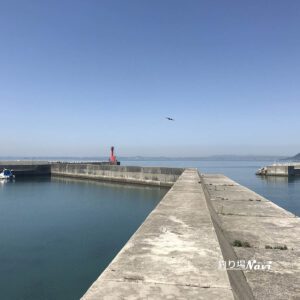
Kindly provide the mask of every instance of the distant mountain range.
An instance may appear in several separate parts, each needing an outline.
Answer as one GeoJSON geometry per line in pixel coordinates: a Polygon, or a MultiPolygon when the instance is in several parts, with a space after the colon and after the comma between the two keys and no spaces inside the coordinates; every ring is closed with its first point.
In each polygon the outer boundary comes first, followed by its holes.
{"type": "Polygon", "coordinates": [[[282,160],[287,161],[300,162],[300,153],[296,154],[295,156],[287,158],[282,159],[282,160]]]}

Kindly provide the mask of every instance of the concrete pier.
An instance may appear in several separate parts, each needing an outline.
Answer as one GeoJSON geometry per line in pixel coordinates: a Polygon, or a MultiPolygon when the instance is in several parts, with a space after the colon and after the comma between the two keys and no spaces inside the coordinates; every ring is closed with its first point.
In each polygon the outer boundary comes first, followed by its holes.
{"type": "Polygon", "coordinates": [[[106,269],[83,296],[83,300],[106,299],[245,299],[299,299],[300,291],[300,219],[259,195],[222,175],[199,175],[196,169],[186,169],[163,199],[106,269]],[[250,269],[240,270],[220,270],[220,263],[225,261],[268,262],[272,268],[263,270],[250,269]]]}
{"type": "Polygon", "coordinates": [[[150,215],[117,256],[91,287],[82,299],[88,300],[101,299],[220,299],[234,299],[233,294],[226,271],[218,269],[218,264],[223,258],[217,237],[206,202],[197,170],[186,170],[179,178],[157,207],[150,215]]]}
{"type": "Polygon", "coordinates": [[[128,166],[107,165],[83,163],[51,163],[51,175],[58,176],[62,176],[78,178],[99,180],[123,183],[128,183],[171,187],[185,169],[181,168],[148,167],[128,166]]]}
{"type": "Polygon", "coordinates": [[[16,177],[23,176],[38,176],[42,175],[79,178],[122,183],[131,184],[138,184],[171,187],[178,178],[183,172],[184,168],[149,167],[130,166],[110,165],[105,162],[71,163],[67,162],[55,162],[33,161],[0,161],[0,171],[5,168],[12,169],[16,177]]]}
{"type": "Polygon", "coordinates": [[[0,173],[4,168],[8,169],[13,170],[13,174],[17,176],[17,177],[22,176],[38,176],[45,175],[50,176],[51,172],[51,165],[49,162],[41,161],[0,161],[0,173]]]}
{"type": "MultiPolygon", "coordinates": [[[[211,207],[211,214],[216,228],[219,228],[219,239],[221,248],[225,259],[238,260],[254,260],[262,262],[271,262],[271,269],[267,271],[265,270],[247,270],[243,272],[252,292],[254,299],[299,299],[300,291],[300,218],[278,206],[260,195],[237,183],[223,175],[203,175],[203,182],[207,197],[208,202],[211,207]],[[239,247],[235,246],[235,241],[239,241],[246,246],[239,247]]],[[[237,271],[229,271],[228,273],[233,288],[237,289],[236,283],[237,271]]],[[[244,297],[245,290],[243,288],[238,299],[248,299],[248,297],[244,297]]]]}
{"type": "Polygon", "coordinates": [[[267,166],[264,167],[258,170],[257,175],[270,176],[300,176],[300,163],[286,163],[284,164],[275,164],[267,166]]]}

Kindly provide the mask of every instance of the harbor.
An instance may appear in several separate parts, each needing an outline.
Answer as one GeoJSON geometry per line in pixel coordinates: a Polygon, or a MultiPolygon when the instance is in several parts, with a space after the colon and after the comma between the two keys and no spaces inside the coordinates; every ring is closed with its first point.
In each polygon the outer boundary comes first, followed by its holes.
{"type": "Polygon", "coordinates": [[[7,300],[294,300],[300,300],[300,140],[294,136],[299,130],[299,111],[300,11],[300,1],[168,1],[24,1],[1,1],[1,77],[0,210],[0,299],[7,300]]]}
{"type": "MultiPolygon", "coordinates": [[[[187,299],[191,298],[200,299],[263,299],[267,295],[273,299],[280,299],[282,293],[292,298],[299,294],[300,278],[299,248],[300,244],[300,218],[281,208],[254,192],[223,175],[200,173],[197,169],[108,165],[92,163],[42,162],[35,164],[36,171],[40,172],[39,166],[43,167],[48,166],[50,173],[44,174],[56,178],[70,178],[103,182],[121,183],[127,185],[169,187],[169,191],[141,225],[100,276],[84,294],[81,299],[142,299],[147,298],[164,299],[168,297],[187,299]],[[271,269],[258,271],[221,269],[219,263],[231,261],[250,260],[272,261],[271,269]],[[273,288],[273,282],[277,282],[276,289],[273,288]]],[[[18,168],[18,162],[12,162],[8,165],[2,162],[1,166],[18,168]]],[[[19,168],[26,169],[23,161],[19,168]]],[[[30,170],[31,177],[34,170],[30,170]]]]}
{"type": "Polygon", "coordinates": [[[163,299],[170,297],[178,299],[264,299],[268,297],[272,299],[281,299],[282,294],[290,298],[299,296],[300,276],[299,248],[300,244],[300,219],[257,194],[222,175],[200,175],[197,170],[186,169],[154,211],[149,216],[108,267],[82,298],[90,300],[103,298],[112,299],[142,299],[146,298],[163,299]],[[272,270],[256,272],[249,270],[224,270],[217,267],[220,261],[229,261],[250,260],[254,258],[259,261],[272,261],[272,270]],[[234,243],[241,240],[241,246],[234,243]],[[278,282],[275,289],[273,283],[278,282]]]}

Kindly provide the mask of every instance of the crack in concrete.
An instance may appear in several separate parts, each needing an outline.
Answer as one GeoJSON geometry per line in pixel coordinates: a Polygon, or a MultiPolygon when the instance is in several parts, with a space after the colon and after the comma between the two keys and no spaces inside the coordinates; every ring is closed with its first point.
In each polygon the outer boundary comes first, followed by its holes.
{"type": "Polygon", "coordinates": [[[134,283],[145,284],[157,284],[173,286],[188,287],[194,287],[207,289],[208,288],[218,289],[233,290],[230,288],[225,286],[211,285],[203,285],[191,283],[192,284],[185,284],[179,283],[173,282],[175,283],[160,281],[142,280],[130,280],[124,279],[126,280],[118,279],[103,279],[103,281],[112,282],[125,282],[130,281],[134,283]]]}

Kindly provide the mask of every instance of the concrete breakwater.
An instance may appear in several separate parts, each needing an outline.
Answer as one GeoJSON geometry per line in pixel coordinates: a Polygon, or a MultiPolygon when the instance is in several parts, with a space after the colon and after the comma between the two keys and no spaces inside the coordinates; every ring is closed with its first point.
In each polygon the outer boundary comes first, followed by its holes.
{"type": "Polygon", "coordinates": [[[300,291],[300,218],[278,206],[260,195],[222,175],[213,175],[203,174],[202,179],[207,201],[225,261],[246,262],[262,262],[270,265],[270,270],[254,269],[247,269],[243,271],[228,270],[229,278],[237,299],[299,299],[300,291]],[[249,286],[251,293],[246,292],[249,286]],[[240,281],[244,277],[246,281],[240,281]]]}
{"type": "Polygon", "coordinates": [[[152,212],[111,263],[83,296],[83,300],[108,299],[297,299],[300,293],[300,219],[252,191],[222,175],[199,175],[196,169],[186,169],[159,204],[152,212]],[[270,269],[253,269],[245,268],[233,269],[219,268],[227,262],[260,264],[269,263],[270,269]]]}
{"type": "Polygon", "coordinates": [[[257,171],[257,175],[272,176],[300,176],[300,163],[289,163],[285,164],[275,164],[268,166],[266,166],[262,168],[257,171]]]}
{"type": "Polygon", "coordinates": [[[186,170],[179,178],[161,202],[132,237],[108,267],[91,287],[82,299],[88,300],[101,299],[220,299],[234,299],[227,272],[218,269],[218,263],[223,257],[208,208],[197,170],[186,170]]]}
{"type": "Polygon", "coordinates": [[[122,183],[128,183],[171,187],[185,169],[181,168],[150,167],[128,166],[110,165],[105,162],[72,163],[66,162],[55,162],[33,161],[0,161],[0,170],[5,168],[14,170],[12,171],[17,177],[22,176],[35,176],[46,175],[78,178],[117,182],[122,183]]]}
{"type": "Polygon", "coordinates": [[[179,168],[148,167],[128,166],[105,165],[99,164],[73,163],[51,163],[51,174],[55,176],[63,176],[79,178],[83,178],[128,183],[152,185],[171,187],[185,169],[179,168]]]}
{"type": "Polygon", "coordinates": [[[51,165],[49,162],[41,161],[0,161],[0,170],[1,172],[4,168],[13,170],[13,172],[17,177],[22,176],[39,176],[43,175],[50,176],[51,172],[51,165]]]}

